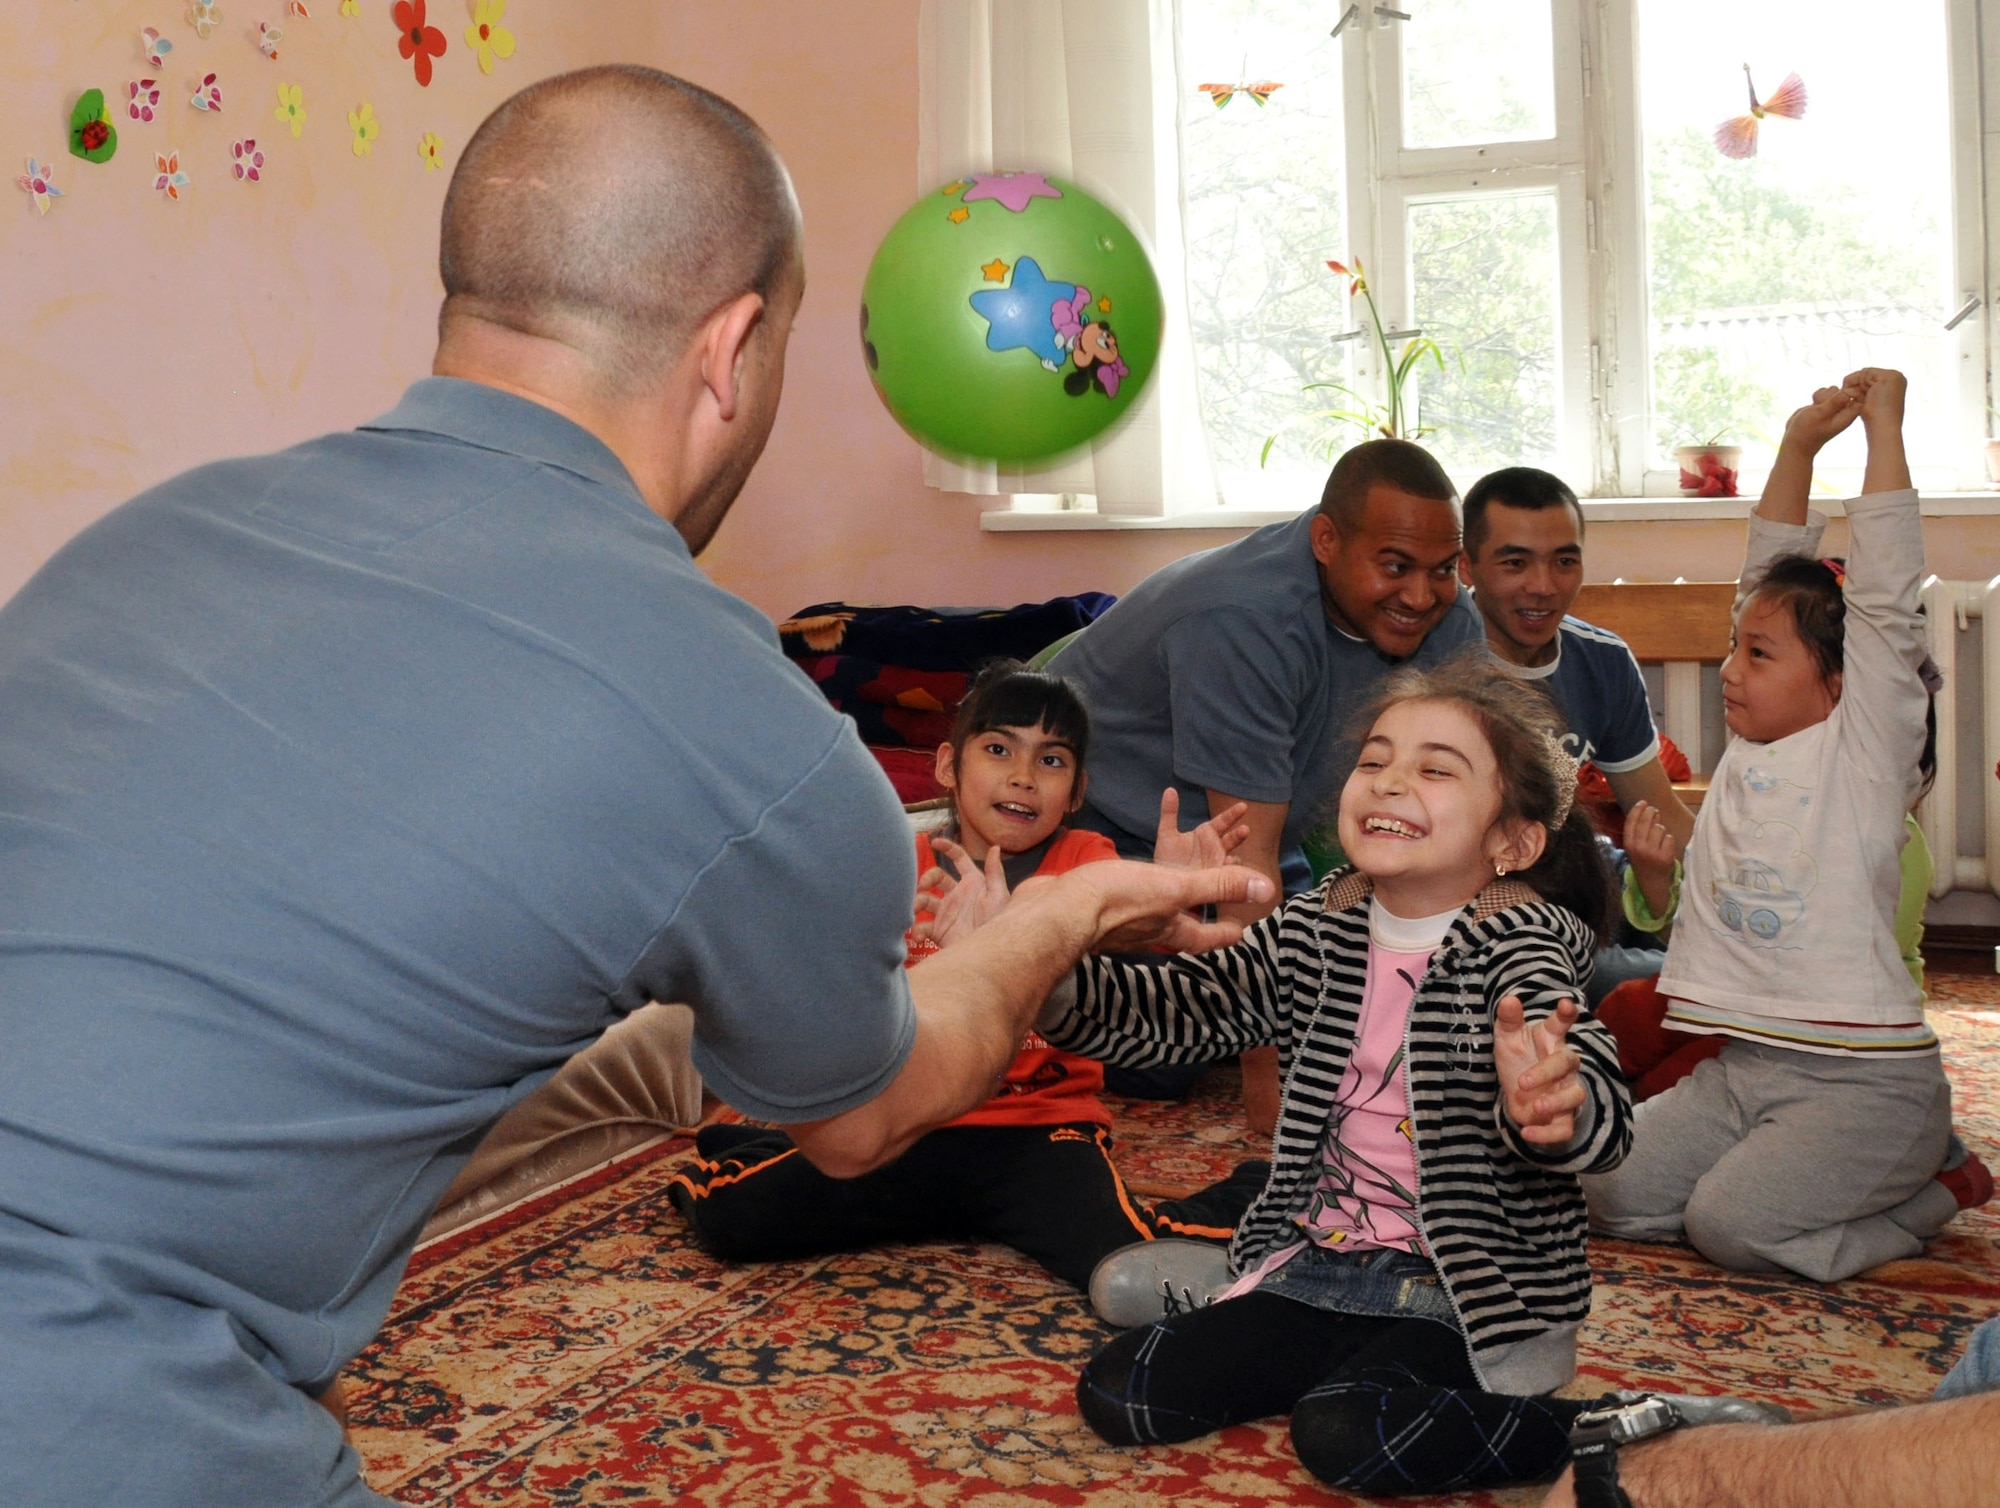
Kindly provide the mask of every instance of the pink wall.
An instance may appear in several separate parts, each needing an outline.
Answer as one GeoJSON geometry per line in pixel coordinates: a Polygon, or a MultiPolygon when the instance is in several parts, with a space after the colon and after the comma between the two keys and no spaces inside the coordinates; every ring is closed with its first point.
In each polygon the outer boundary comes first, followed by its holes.
{"type": "MultiPolygon", "coordinates": [[[[489,77],[473,66],[461,0],[430,0],[450,45],[426,91],[397,54],[389,0],[361,0],[358,20],[320,0],[271,63],[248,40],[260,15],[277,16],[281,0],[224,0],[225,25],[203,42],[186,25],[184,0],[11,0],[0,15],[0,152],[53,160],[66,196],[45,219],[0,184],[0,253],[7,275],[0,387],[0,601],[74,532],[136,491],[201,460],[276,447],[381,413],[429,363],[437,298],[435,222],[449,172],[426,172],[415,143],[425,129],[444,139],[447,169],[478,120],[507,93],[547,73],[599,60],[637,60],[679,72],[738,101],[767,127],[794,172],[808,225],[809,288],[792,348],[786,403],[765,459],[705,562],[716,578],[777,617],[817,599],[1006,604],[1089,588],[1121,592],[1163,562],[1234,536],[1217,531],[982,535],[978,500],[925,489],[917,451],[876,403],[858,357],[854,317],[863,274],[878,238],[915,196],[917,0],[678,0],[670,7],[637,0],[512,0],[506,19],[520,48],[489,77]],[[82,87],[117,91],[144,71],[137,33],[152,23],[174,40],[163,121],[121,124],[120,154],[108,165],[85,164],[64,150],[68,107],[82,87]],[[194,184],[180,204],[152,192],[152,151],[179,145],[194,184]],[[228,177],[228,142],[249,133],[271,152],[266,181],[244,186],[228,177]],[[279,81],[303,85],[309,122],[298,142],[271,116],[279,81]],[[346,114],[366,98],[383,124],[371,156],[353,156],[346,114]],[[193,77],[212,68],[227,91],[219,117],[187,105],[193,77]]],[[[1732,576],[1741,536],[1731,525],[1600,525],[1592,531],[1592,577],[1732,576]]],[[[1985,520],[1933,521],[1935,559],[1957,576],[2000,573],[2000,533],[1985,520]]]]}

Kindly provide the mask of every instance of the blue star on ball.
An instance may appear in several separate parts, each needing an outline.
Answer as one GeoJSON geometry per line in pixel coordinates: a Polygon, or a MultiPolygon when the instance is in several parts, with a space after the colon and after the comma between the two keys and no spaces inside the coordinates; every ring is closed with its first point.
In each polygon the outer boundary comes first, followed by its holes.
{"type": "Polygon", "coordinates": [[[990,324],[986,343],[989,350],[1001,352],[1019,348],[1031,350],[1051,371],[1062,365],[1066,355],[1053,320],[1054,305],[1074,299],[1077,285],[1047,280],[1034,258],[1023,256],[1016,261],[1009,285],[1003,289],[986,289],[969,295],[974,310],[990,324]]]}

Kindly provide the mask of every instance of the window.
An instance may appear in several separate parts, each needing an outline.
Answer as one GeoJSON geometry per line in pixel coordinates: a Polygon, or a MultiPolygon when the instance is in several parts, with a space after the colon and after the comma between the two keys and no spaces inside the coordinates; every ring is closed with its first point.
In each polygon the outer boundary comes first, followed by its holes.
{"type": "MultiPolygon", "coordinates": [[[[1675,446],[1714,441],[1742,446],[1745,493],[1759,485],[1787,416],[1820,383],[1862,364],[1897,365],[1911,374],[1910,446],[1919,485],[1938,491],[1981,485],[1989,366],[1984,299],[1976,9],[2000,0],[1909,0],[1887,12],[1873,0],[1346,0],[1178,0],[1178,39],[1187,295],[1205,427],[1225,503],[1297,507],[1361,427],[1317,416],[1382,398],[1383,374],[1361,303],[1325,261],[1360,259],[1388,330],[1420,332],[1444,349],[1444,367],[1418,366],[1418,422],[1461,486],[1492,466],[1525,462],[1557,469],[1582,493],[1613,497],[1676,492],[1675,446]],[[1792,71],[1806,84],[1805,116],[1762,119],[1756,156],[1735,160],[1717,150],[1715,126],[1775,93],[1792,71]],[[1280,84],[1263,106],[1241,91],[1219,108],[1200,84],[1280,84]]],[[[1858,480],[1860,440],[1846,435],[1823,458],[1835,487],[1858,480]]]]}

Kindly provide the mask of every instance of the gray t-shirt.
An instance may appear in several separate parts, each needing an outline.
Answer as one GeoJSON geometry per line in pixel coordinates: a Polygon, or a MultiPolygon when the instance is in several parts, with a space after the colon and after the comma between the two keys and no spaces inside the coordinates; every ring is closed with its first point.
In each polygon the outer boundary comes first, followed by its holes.
{"type": "Polygon", "coordinates": [[[872,1098],[896,1075],[915,1035],[902,946],[914,894],[914,856],[894,795],[851,728],[783,657],[767,619],[709,582],[600,441],[548,409],[475,383],[429,378],[378,422],[278,454],[198,468],[124,505],[69,544],[0,613],[0,1454],[0,1502],[281,1503],[370,1501],[327,1416],[308,1399],[375,1333],[424,1216],[492,1122],[613,1021],[653,997],[692,1005],[697,1065],[723,1099],[777,1121],[823,1118],[872,1098]]]}
{"type": "Polygon", "coordinates": [[[1411,660],[1397,661],[1335,627],[1325,615],[1310,533],[1314,509],[1292,521],[1269,525],[1236,542],[1171,563],[1144,580],[1056,656],[1049,669],[1075,678],[1083,687],[1092,717],[1088,804],[1127,833],[1148,840],[1157,827],[1160,794],[1170,783],[1179,787],[1184,827],[1207,820],[1207,788],[1250,801],[1290,804],[1282,841],[1288,891],[1305,883],[1302,839],[1325,821],[1354,761],[1349,725],[1387,674],[1402,664],[1428,665],[1483,637],[1477,614],[1461,595],[1411,660]]]}

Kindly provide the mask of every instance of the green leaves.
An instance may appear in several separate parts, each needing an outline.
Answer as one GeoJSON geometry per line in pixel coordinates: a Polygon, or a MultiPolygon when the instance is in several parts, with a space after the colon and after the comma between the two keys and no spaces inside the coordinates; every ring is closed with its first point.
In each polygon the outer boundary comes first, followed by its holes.
{"type": "Polygon", "coordinates": [[[117,151],[118,136],[102,91],[90,88],[81,95],[70,115],[69,148],[72,155],[94,163],[108,162],[117,151]]]}

